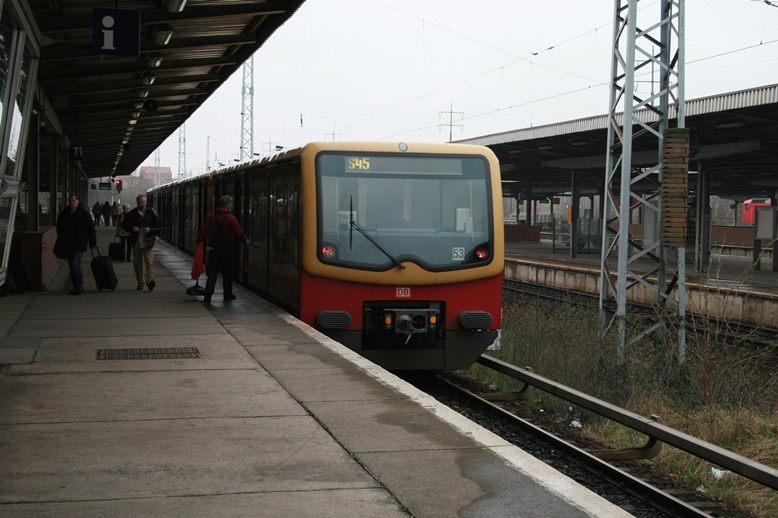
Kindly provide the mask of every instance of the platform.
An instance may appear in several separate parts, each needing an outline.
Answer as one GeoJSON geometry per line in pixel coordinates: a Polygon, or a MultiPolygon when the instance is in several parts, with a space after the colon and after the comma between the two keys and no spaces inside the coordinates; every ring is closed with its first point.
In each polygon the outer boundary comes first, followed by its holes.
{"type": "MultiPolygon", "coordinates": [[[[566,477],[374,365],[240,288],[235,302],[224,303],[218,290],[210,307],[185,293],[190,281],[191,259],[162,243],[156,248],[157,284],[154,291],[137,291],[130,263],[114,263],[120,283],[114,292],[97,292],[86,263],[86,292],[80,296],[67,295],[67,267],[64,262],[46,291],[11,295],[0,300],[0,516],[33,516],[178,516],[453,517],[568,517],[628,515],[566,477]],[[200,357],[160,359],[97,359],[100,349],[196,349],[200,357]]],[[[111,229],[97,228],[102,250],[112,238],[111,229]]]]}
{"type": "MultiPolygon", "coordinates": [[[[687,278],[690,282],[705,283],[713,285],[737,282],[763,290],[778,292],[778,272],[772,271],[773,259],[769,257],[761,258],[759,269],[754,269],[753,259],[749,256],[739,255],[728,255],[715,253],[715,246],[705,272],[696,271],[695,264],[688,263],[686,267],[687,278]]],[[[569,249],[553,249],[551,240],[542,240],[538,242],[506,242],[505,249],[506,257],[519,257],[536,258],[575,264],[590,265],[598,268],[601,263],[601,253],[586,253],[578,252],[574,258],[570,257],[569,249]]],[[[646,259],[645,264],[656,263],[646,259]]],[[[688,250],[687,255],[693,251],[688,250]]]]}
{"type": "MultiPolygon", "coordinates": [[[[698,272],[693,264],[686,264],[686,302],[687,312],[727,321],[732,324],[740,322],[775,330],[778,320],[778,272],[772,272],[772,258],[762,258],[760,270],[754,269],[752,260],[747,257],[713,254],[706,272],[698,272]]],[[[568,250],[554,250],[550,241],[535,242],[507,242],[505,249],[505,278],[525,282],[598,296],[600,292],[600,272],[601,258],[599,254],[580,253],[572,259],[568,250]]],[[[627,291],[628,302],[656,305],[656,293],[643,286],[637,286],[627,291]]],[[[655,260],[642,259],[631,264],[631,269],[642,274],[653,270],[658,266],[655,260]]],[[[612,274],[618,272],[614,259],[609,264],[612,274]]],[[[677,267],[670,263],[668,268],[670,277],[677,267]]]]}

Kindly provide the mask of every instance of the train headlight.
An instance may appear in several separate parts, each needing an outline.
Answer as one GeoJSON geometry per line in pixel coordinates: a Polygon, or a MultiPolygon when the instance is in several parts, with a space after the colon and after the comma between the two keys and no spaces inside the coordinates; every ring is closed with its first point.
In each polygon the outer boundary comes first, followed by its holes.
{"type": "Polygon", "coordinates": [[[337,248],[333,245],[327,245],[322,246],[321,252],[321,256],[325,259],[332,259],[336,258],[337,254],[337,248]]]}

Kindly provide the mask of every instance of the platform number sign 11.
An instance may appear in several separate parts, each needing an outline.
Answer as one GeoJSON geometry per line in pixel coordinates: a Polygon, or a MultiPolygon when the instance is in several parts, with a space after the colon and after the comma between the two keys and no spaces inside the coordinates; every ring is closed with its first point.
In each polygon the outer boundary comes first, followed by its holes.
{"type": "Polygon", "coordinates": [[[79,145],[69,145],[69,158],[72,160],[83,160],[83,146],[79,145]]]}

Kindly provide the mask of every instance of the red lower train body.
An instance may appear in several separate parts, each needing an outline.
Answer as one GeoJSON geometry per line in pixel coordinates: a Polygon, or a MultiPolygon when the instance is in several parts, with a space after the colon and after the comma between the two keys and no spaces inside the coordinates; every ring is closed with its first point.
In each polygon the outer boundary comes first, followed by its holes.
{"type": "Polygon", "coordinates": [[[301,276],[301,294],[300,319],[367,358],[391,370],[410,369],[467,369],[497,338],[501,325],[502,275],[454,284],[413,286],[371,285],[316,277],[303,272],[301,276]]]}

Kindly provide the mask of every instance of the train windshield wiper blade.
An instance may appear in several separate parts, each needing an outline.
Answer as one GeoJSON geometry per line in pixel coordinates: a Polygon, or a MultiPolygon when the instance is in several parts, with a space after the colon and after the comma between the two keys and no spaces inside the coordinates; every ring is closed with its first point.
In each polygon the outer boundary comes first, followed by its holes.
{"type": "Polygon", "coordinates": [[[383,253],[397,266],[401,269],[406,268],[401,264],[373,238],[355,221],[353,209],[353,196],[350,197],[349,218],[349,227],[350,231],[349,240],[349,248],[351,251],[353,239],[353,229],[355,228],[367,239],[383,253]]]}
{"type": "Polygon", "coordinates": [[[405,268],[400,262],[371,236],[370,236],[368,232],[359,225],[355,220],[351,219],[350,222],[350,227],[357,230],[359,232],[391,260],[395,265],[401,269],[405,268]]]}

